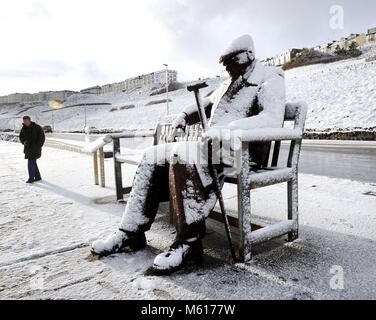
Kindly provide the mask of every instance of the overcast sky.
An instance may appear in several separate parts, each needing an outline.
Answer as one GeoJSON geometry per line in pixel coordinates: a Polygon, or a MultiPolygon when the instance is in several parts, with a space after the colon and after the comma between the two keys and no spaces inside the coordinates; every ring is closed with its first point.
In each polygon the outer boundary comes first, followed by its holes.
{"type": "Polygon", "coordinates": [[[117,81],[163,68],[162,63],[168,63],[170,68],[178,71],[180,81],[218,75],[222,69],[218,62],[219,55],[230,40],[245,33],[251,34],[254,38],[256,47],[256,56],[261,59],[284,51],[293,47],[309,47],[353,33],[367,32],[367,28],[376,27],[376,0],[319,0],[315,1],[297,0],[152,0],[99,0],[0,0],[0,94],[69,89],[77,90],[94,85],[117,81]],[[330,9],[332,5],[342,5],[344,9],[344,29],[332,29],[329,22],[331,18],[330,9]]]}

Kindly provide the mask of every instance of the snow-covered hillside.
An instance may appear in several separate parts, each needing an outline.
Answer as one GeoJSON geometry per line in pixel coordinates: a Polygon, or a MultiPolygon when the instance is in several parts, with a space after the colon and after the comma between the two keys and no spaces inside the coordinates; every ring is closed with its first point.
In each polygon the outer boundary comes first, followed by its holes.
{"type": "Polygon", "coordinates": [[[303,100],[307,102],[309,106],[306,128],[315,131],[322,131],[327,129],[331,129],[335,130],[339,128],[346,130],[376,128],[376,61],[366,63],[365,59],[336,62],[329,64],[310,66],[293,69],[286,72],[287,96],[289,101],[303,100]]]}
{"type": "MultiPolygon", "coordinates": [[[[306,128],[310,131],[369,129],[376,130],[376,61],[367,62],[366,58],[376,55],[376,47],[368,49],[360,59],[353,59],[327,64],[315,65],[293,69],[286,72],[286,79],[287,101],[293,101],[302,100],[307,102],[309,106],[306,128]]],[[[166,115],[165,94],[150,96],[150,90],[137,91],[129,93],[115,93],[98,96],[78,94],[70,97],[63,105],[63,109],[54,110],[50,105],[26,104],[0,107],[0,130],[20,128],[22,114],[29,114],[39,123],[45,125],[54,123],[55,131],[75,131],[84,129],[85,107],[87,115],[87,124],[101,129],[124,130],[154,128],[159,119],[166,115]]],[[[170,101],[170,113],[178,113],[185,105],[194,103],[194,96],[185,89],[180,89],[169,94],[170,101]]],[[[223,79],[216,78],[208,80],[209,87],[202,91],[205,96],[217,87],[223,79]]]]}
{"type": "MultiPolygon", "coordinates": [[[[87,116],[87,124],[102,129],[122,130],[145,129],[155,128],[158,120],[166,116],[166,94],[150,96],[151,90],[142,90],[129,93],[115,93],[100,95],[77,94],[70,97],[63,104],[61,109],[55,109],[47,104],[35,106],[26,104],[24,105],[0,107],[0,130],[8,129],[14,129],[14,121],[16,121],[16,128],[20,127],[22,114],[28,114],[39,123],[45,125],[51,125],[53,120],[55,130],[60,131],[74,131],[83,129],[85,121],[85,107],[87,116]]],[[[169,93],[169,104],[170,114],[179,113],[182,108],[188,103],[194,103],[194,96],[185,89],[181,89],[169,93]]],[[[201,91],[205,95],[209,93],[219,86],[221,79],[216,78],[207,80],[209,87],[201,91]]]]}

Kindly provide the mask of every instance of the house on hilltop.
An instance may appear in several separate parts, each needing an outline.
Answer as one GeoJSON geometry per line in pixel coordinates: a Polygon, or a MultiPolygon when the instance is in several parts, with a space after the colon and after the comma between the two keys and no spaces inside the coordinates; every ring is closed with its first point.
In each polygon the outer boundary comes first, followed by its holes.
{"type": "Polygon", "coordinates": [[[369,29],[366,36],[367,38],[367,43],[370,44],[375,44],[376,42],[376,27],[374,28],[369,29]]]}

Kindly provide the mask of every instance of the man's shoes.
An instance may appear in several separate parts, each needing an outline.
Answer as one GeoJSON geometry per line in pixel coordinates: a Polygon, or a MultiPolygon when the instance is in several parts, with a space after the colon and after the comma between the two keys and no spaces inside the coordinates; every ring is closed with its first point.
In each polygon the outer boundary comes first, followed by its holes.
{"type": "Polygon", "coordinates": [[[203,255],[203,249],[201,240],[197,240],[193,242],[183,241],[177,241],[170,247],[169,251],[159,254],[155,259],[153,264],[152,271],[155,275],[168,275],[181,269],[185,267],[189,262],[193,262],[197,264],[201,263],[203,255]]]}
{"type": "Polygon", "coordinates": [[[130,232],[120,229],[105,240],[97,240],[92,243],[91,253],[94,255],[105,256],[119,252],[123,249],[129,247],[132,251],[136,251],[142,249],[146,246],[146,238],[144,232],[138,233],[130,232]]]}
{"type": "Polygon", "coordinates": [[[32,179],[28,179],[26,182],[26,183],[31,184],[35,182],[41,181],[43,179],[40,177],[38,178],[32,179]]]}

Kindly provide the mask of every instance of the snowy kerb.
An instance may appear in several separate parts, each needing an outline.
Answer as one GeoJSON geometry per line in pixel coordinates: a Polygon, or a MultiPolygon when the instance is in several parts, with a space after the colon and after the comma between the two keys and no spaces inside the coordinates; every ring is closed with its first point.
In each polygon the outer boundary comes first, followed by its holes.
{"type": "MultiPolygon", "coordinates": [[[[231,265],[223,225],[213,221],[208,221],[208,234],[204,241],[205,255],[203,267],[192,267],[168,277],[155,277],[144,275],[157,253],[168,248],[174,238],[175,229],[168,224],[167,206],[163,205],[151,230],[147,234],[148,248],[136,253],[123,253],[96,260],[90,258],[89,245],[93,240],[107,235],[115,230],[120,220],[124,207],[115,203],[113,180],[113,159],[105,159],[108,184],[104,189],[92,185],[92,165],[87,155],[45,148],[39,164],[44,181],[26,186],[26,164],[22,154],[22,145],[0,141],[0,280],[0,298],[20,299],[54,298],[75,299],[184,299],[309,299],[376,298],[376,280],[374,269],[376,262],[376,236],[374,231],[376,226],[376,185],[346,180],[307,175],[300,175],[300,240],[293,243],[286,243],[283,238],[255,247],[255,255],[252,264],[231,265]],[[339,266],[343,269],[344,285],[343,289],[331,286],[339,266]]],[[[258,219],[285,220],[286,200],[284,185],[252,191],[253,214],[258,219]]],[[[224,193],[229,211],[236,209],[236,186],[225,185],[224,193]]],[[[127,185],[131,184],[136,167],[128,165],[123,172],[127,185]]],[[[234,228],[234,241],[238,234],[234,228]]]]}

